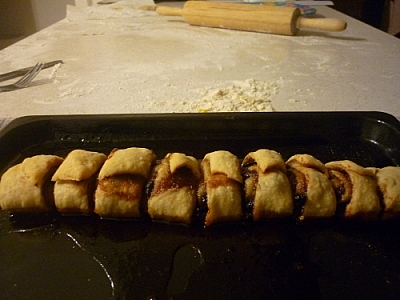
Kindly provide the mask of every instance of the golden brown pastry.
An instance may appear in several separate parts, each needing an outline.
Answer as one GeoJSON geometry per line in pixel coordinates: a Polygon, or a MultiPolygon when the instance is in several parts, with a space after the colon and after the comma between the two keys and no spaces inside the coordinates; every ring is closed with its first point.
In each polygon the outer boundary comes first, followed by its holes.
{"type": "Polygon", "coordinates": [[[322,162],[310,155],[306,154],[297,154],[288,159],[286,163],[289,180],[291,182],[293,193],[295,200],[296,212],[299,216],[298,218],[300,221],[311,218],[331,217],[335,215],[336,207],[336,202],[335,193],[328,177],[328,170],[322,162]]]}
{"type": "Polygon", "coordinates": [[[379,169],[373,169],[376,174],[377,182],[379,190],[378,194],[381,198],[381,202],[383,206],[383,219],[391,219],[400,216],[400,167],[389,166],[379,169]]]}
{"type": "Polygon", "coordinates": [[[373,170],[365,168],[349,160],[344,160],[342,161],[335,161],[329,162],[325,165],[328,169],[330,181],[331,181],[334,188],[339,206],[343,209],[343,217],[352,219],[373,220],[377,219],[381,210],[380,202],[377,192],[377,184],[373,170]]]}
{"type": "Polygon", "coordinates": [[[114,149],[108,157],[100,171],[98,178],[98,184],[95,193],[95,207],[94,212],[102,217],[115,218],[137,218],[142,216],[142,205],[145,185],[148,179],[156,157],[152,150],[144,148],[138,148],[134,147],[125,149],[114,149]]]}
{"type": "Polygon", "coordinates": [[[154,186],[148,201],[148,213],[152,219],[164,220],[170,222],[175,222],[189,224],[191,223],[196,204],[196,200],[198,187],[201,177],[200,164],[195,158],[181,153],[171,153],[166,156],[156,168],[153,176],[154,186]]]}
{"type": "Polygon", "coordinates": [[[286,174],[286,166],[280,154],[273,150],[261,149],[250,153],[243,159],[242,166],[242,172],[244,180],[244,184],[245,198],[246,202],[253,204],[252,216],[255,221],[265,218],[287,217],[293,215],[293,198],[290,184],[286,174]]]}
{"type": "Polygon", "coordinates": [[[0,205],[2,209],[12,212],[47,212],[54,209],[53,184],[50,180],[55,171],[63,161],[63,158],[52,155],[38,155],[26,159],[21,163],[14,166],[7,170],[2,176],[0,186],[0,205]]]}
{"type": "Polygon", "coordinates": [[[242,178],[240,170],[240,164],[238,158],[230,152],[221,150],[206,154],[201,163],[201,167],[204,175],[204,180],[199,191],[199,203],[206,199],[207,212],[205,218],[205,226],[210,226],[216,223],[228,221],[236,221],[241,219],[242,215],[242,203],[241,198],[242,178]]]}
{"type": "Polygon", "coordinates": [[[67,156],[64,161],[52,177],[52,181],[55,181],[54,192],[54,200],[57,210],[62,213],[79,214],[77,213],[90,214],[93,210],[93,196],[98,172],[106,159],[108,157],[102,153],[87,151],[78,149],[70,152],[67,156]]]}

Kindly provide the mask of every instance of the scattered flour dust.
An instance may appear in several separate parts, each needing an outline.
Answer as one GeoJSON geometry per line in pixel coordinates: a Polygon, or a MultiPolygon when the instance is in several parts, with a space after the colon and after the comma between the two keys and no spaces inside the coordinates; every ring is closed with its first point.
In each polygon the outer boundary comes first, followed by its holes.
{"type": "Polygon", "coordinates": [[[52,71],[49,77],[49,79],[56,81],[56,79],[57,73],[60,67],[61,67],[61,63],[60,63],[56,65],[52,68],[52,71]]]}
{"type": "Polygon", "coordinates": [[[171,101],[154,101],[149,104],[153,106],[162,106],[166,105],[175,107],[177,112],[271,112],[275,110],[272,105],[271,96],[278,94],[282,83],[282,79],[275,82],[268,82],[252,79],[248,79],[244,81],[234,81],[232,85],[225,87],[211,87],[203,88],[198,91],[200,95],[198,100],[194,99],[193,101],[176,99],[171,101]]]}

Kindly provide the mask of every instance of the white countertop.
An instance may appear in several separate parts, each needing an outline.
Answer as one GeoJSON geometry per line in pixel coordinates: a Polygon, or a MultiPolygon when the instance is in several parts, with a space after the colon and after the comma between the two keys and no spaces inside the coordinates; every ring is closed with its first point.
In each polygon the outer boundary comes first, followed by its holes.
{"type": "Polygon", "coordinates": [[[0,52],[0,73],[52,60],[62,59],[64,64],[42,71],[34,82],[34,86],[22,90],[0,94],[0,118],[13,118],[25,115],[64,114],[144,113],[218,111],[344,111],[352,110],[383,111],[400,118],[400,40],[327,7],[316,6],[318,15],[343,19],[349,23],[345,31],[335,33],[301,29],[297,36],[286,36],[191,26],[183,22],[181,17],[158,16],[154,11],[137,10],[146,0],[136,1],[123,1],[110,5],[94,6],[78,10],[69,6],[67,18],[7,48],[0,52]]]}

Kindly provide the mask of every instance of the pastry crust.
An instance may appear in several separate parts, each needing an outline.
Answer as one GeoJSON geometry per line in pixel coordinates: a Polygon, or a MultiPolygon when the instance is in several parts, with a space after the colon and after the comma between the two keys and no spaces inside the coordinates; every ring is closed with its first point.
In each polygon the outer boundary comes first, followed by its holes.
{"type": "Polygon", "coordinates": [[[372,220],[376,220],[378,217],[381,210],[380,201],[377,192],[377,185],[374,172],[373,170],[365,168],[349,160],[344,160],[342,161],[336,161],[328,162],[326,165],[329,171],[330,180],[335,189],[338,200],[338,203],[344,204],[345,206],[343,214],[345,218],[353,219],[372,220]]]}
{"type": "Polygon", "coordinates": [[[242,203],[241,198],[242,178],[240,170],[240,164],[238,158],[230,152],[221,150],[206,154],[201,164],[201,166],[204,176],[204,187],[201,193],[199,193],[199,199],[207,198],[207,212],[205,218],[205,226],[207,227],[219,222],[234,221],[240,220],[242,217],[242,203]]]}
{"type": "Polygon", "coordinates": [[[286,166],[280,154],[276,151],[264,149],[260,149],[255,152],[248,153],[242,163],[242,171],[244,179],[244,183],[245,197],[246,201],[253,204],[252,216],[255,221],[266,218],[287,217],[293,215],[293,198],[290,183],[286,175],[286,166]]]}
{"type": "Polygon", "coordinates": [[[56,181],[54,188],[54,200],[57,210],[62,213],[73,214],[90,214],[93,210],[93,196],[97,173],[106,159],[108,157],[102,153],[87,151],[78,149],[70,152],[67,156],[64,161],[53,176],[51,181],[56,181]]]}
{"type": "Polygon", "coordinates": [[[377,169],[376,172],[377,183],[379,188],[382,199],[383,207],[383,219],[391,219],[400,216],[400,167],[389,166],[381,169],[377,169]]]}
{"type": "Polygon", "coordinates": [[[107,218],[138,218],[142,216],[142,202],[144,194],[144,187],[147,180],[141,176],[135,175],[115,175],[98,180],[97,188],[95,194],[95,207],[94,212],[98,214],[99,216],[107,218]]]}
{"type": "Polygon", "coordinates": [[[204,158],[204,161],[208,162],[211,174],[225,174],[227,178],[234,180],[242,184],[242,178],[240,170],[240,165],[237,157],[228,151],[223,150],[219,150],[206,154],[204,158]]]}
{"type": "Polygon", "coordinates": [[[148,213],[152,219],[164,220],[170,222],[175,222],[189,224],[191,223],[196,204],[196,199],[198,187],[201,177],[200,166],[198,161],[193,157],[180,153],[167,154],[167,155],[156,168],[153,176],[154,180],[154,187],[148,201],[148,213]]]}
{"type": "Polygon", "coordinates": [[[76,181],[68,180],[64,180],[55,182],[54,189],[54,201],[57,211],[61,213],[68,214],[91,214],[93,211],[93,203],[92,205],[93,197],[91,192],[91,185],[89,180],[76,181]]]}
{"type": "Polygon", "coordinates": [[[293,167],[300,166],[306,168],[310,168],[315,170],[323,174],[328,175],[328,171],[326,167],[321,161],[317,159],[313,156],[308,154],[296,154],[289,158],[286,163],[287,167],[293,167]]]}
{"type": "Polygon", "coordinates": [[[97,173],[107,158],[105,154],[97,152],[93,152],[79,149],[77,149],[70,152],[52,177],[52,181],[59,181],[63,180],[80,181],[88,179],[96,173],[97,173]]]}
{"type": "Polygon", "coordinates": [[[94,212],[102,217],[113,218],[138,218],[142,216],[142,206],[145,184],[149,178],[150,171],[152,168],[156,158],[155,154],[151,150],[143,148],[129,148],[125,149],[114,149],[108,157],[100,171],[94,199],[95,205],[94,212]]]}
{"type": "Polygon", "coordinates": [[[167,159],[169,160],[170,169],[171,173],[175,173],[179,168],[187,167],[193,174],[193,175],[200,179],[201,177],[200,165],[198,161],[198,160],[191,156],[188,156],[182,153],[173,153],[167,155],[167,159]]]}
{"type": "Polygon", "coordinates": [[[123,174],[133,174],[141,176],[146,178],[149,173],[153,163],[156,157],[152,150],[144,148],[131,147],[133,148],[121,149],[115,149],[111,152],[103,166],[100,171],[99,176],[100,180],[111,176],[123,174]]]}
{"type": "Polygon", "coordinates": [[[63,161],[63,158],[52,155],[38,155],[26,159],[21,163],[10,168],[2,175],[0,186],[0,206],[5,210],[13,212],[47,212],[54,209],[53,186],[50,179],[56,170],[63,161]]]}
{"type": "Polygon", "coordinates": [[[336,200],[334,191],[327,175],[328,171],[322,162],[310,155],[306,154],[297,154],[287,160],[286,165],[288,170],[289,180],[292,185],[293,193],[295,200],[300,201],[301,210],[299,213],[299,221],[310,218],[333,217],[336,211],[336,200]]]}
{"type": "Polygon", "coordinates": [[[242,165],[246,163],[248,160],[252,160],[256,162],[258,169],[263,173],[267,172],[268,170],[275,169],[280,170],[284,172],[286,172],[286,168],[285,163],[281,155],[277,151],[265,149],[260,149],[254,152],[250,152],[244,159],[242,165]]]}

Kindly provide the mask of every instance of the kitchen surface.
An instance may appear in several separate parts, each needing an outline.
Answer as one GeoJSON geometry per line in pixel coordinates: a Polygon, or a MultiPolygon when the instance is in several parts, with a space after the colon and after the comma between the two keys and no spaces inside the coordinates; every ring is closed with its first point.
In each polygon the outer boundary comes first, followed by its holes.
{"type": "Polygon", "coordinates": [[[400,294],[400,121],[400,39],[323,4],[311,2],[294,9],[292,3],[241,4],[202,2],[154,2],[150,0],[92,1],[81,0],[67,6],[64,18],[0,50],[0,80],[6,76],[0,87],[0,270],[0,289],[5,299],[327,299],[398,299],[400,294]],[[9,87],[33,68],[41,69],[25,87],[9,87]]]}
{"type": "MultiPolygon", "coordinates": [[[[316,13],[308,17],[336,18],[347,22],[347,29],[340,32],[332,32],[303,28],[294,36],[290,36],[193,26],[186,23],[178,16],[162,16],[151,10],[143,10],[143,6],[155,5],[152,1],[122,1],[107,5],[96,5],[80,8],[69,5],[66,18],[55,24],[24,39],[0,52],[0,71],[6,72],[44,62],[62,59],[64,63],[42,71],[28,88],[0,94],[0,110],[3,118],[14,118],[25,115],[187,112],[286,111],[349,111],[353,110],[382,111],[400,117],[398,102],[400,91],[398,84],[400,73],[400,40],[383,32],[325,6],[316,6],[316,13]]],[[[182,2],[168,4],[182,7],[182,2]]]]}

